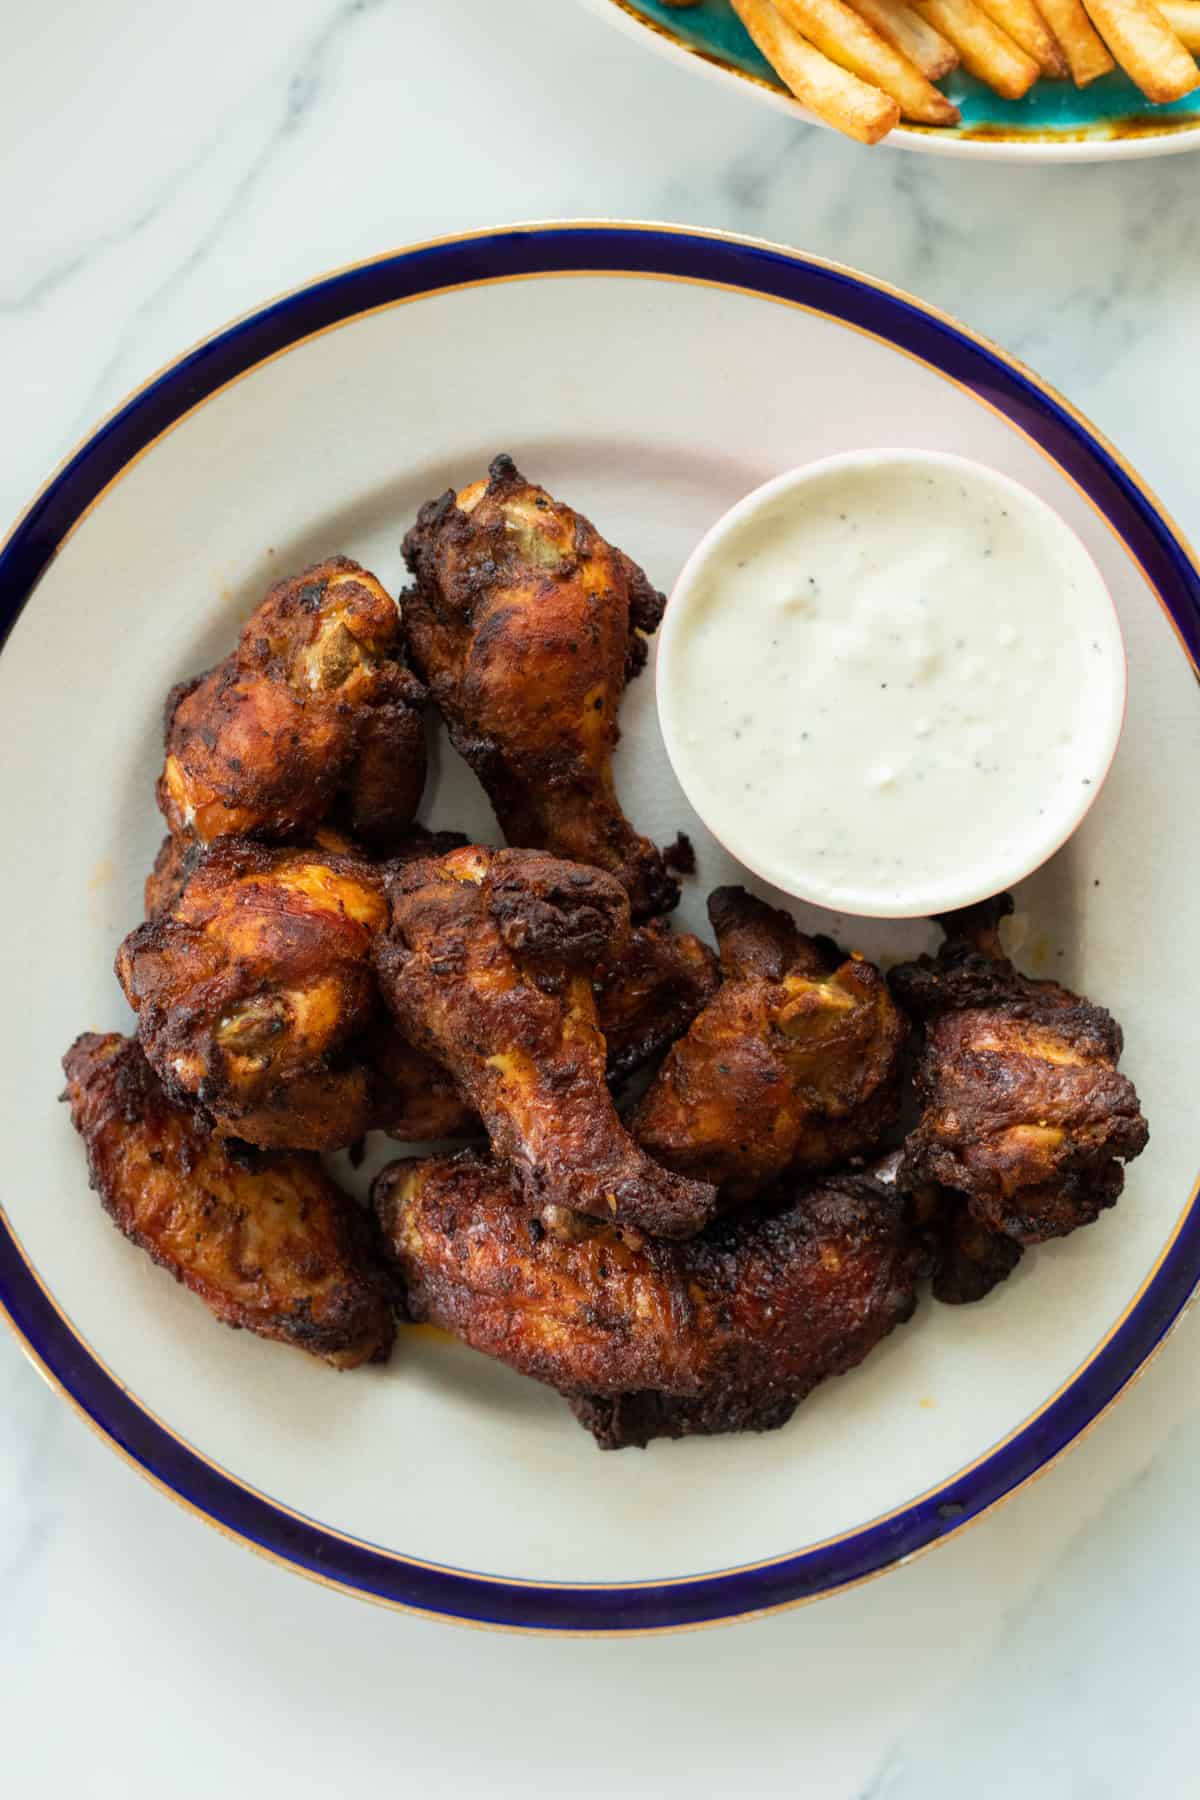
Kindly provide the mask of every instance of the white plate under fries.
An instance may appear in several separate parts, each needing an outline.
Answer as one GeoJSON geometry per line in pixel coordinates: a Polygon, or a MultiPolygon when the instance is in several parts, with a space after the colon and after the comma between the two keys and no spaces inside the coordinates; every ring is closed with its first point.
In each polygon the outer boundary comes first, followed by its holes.
{"type": "MultiPolygon", "coordinates": [[[[0,556],[0,708],[7,852],[0,875],[0,955],[3,959],[1,1302],[34,1358],[109,1440],[195,1511],[296,1568],[347,1590],[459,1620],[551,1630],[649,1630],[736,1617],[809,1598],[878,1572],[977,1517],[1044,1465],[1105,1408],[1162,1340],[1200,1274],[1196,1007],[1168,951],[1194,937],[1200,859],[1192,773],[1200,762],[1200,577],[1190,553],[1136,477],[1076,414],[1012,361],[943,317],[861,276],[760,244],[659,227],[567,225],[516,228],[397,253],[319,282],[215,336],[141,391],[77,453],[22,518],[0,556]],[[1058,507],[1095,555],[1120,607],[1131,667],[1128,726],[1112,777],[1079,835],[1019,893],[1012,938],[1023,964],[1093,994],[1119,1016],[1153,1136],[1118,1208],[1094,1227],[1034,1253],[985,1304],[955,1310],[928,1302],[861,1369],[818,1390],[783,1431],[602,1455],[553,1394],[430,1332],[403,1332],[390,1367],[339,1376],[287,1349],[227,1330],[115,1232],[88,1191],[83,1153],[57,1098],[60,1054],[79,1030],[130,1025],[110,967],[117,940],[140,918],[140,886],[161,834],[153,798],[163,694],[221,655],[270,580],[336,550],[361,558],[393,587],[403,581],[398,542],[423,499],[478,475],[497,450],[580,509],[668,588],[697,537],[740,495],[778,471],[843,448],[895,443],[956,451],[1007,472],[1058,507]]],[[[689,830],[700,855],[679,922],[704,930],[704,894],[740,873],[695,824],[662,752],[649,673],[626,696],[617,780],[631,818],[662,841],[689,830]]],[[[473,780],[442,742],[424,811],[428,822],[489,835],[489,813],[473,780]]],[[[926,925],[853,924],[845,941],[893,960],[935,942],[926,925]]],[[[804,922],[839,933],[842,921],[809,913],[804,922]]]]}

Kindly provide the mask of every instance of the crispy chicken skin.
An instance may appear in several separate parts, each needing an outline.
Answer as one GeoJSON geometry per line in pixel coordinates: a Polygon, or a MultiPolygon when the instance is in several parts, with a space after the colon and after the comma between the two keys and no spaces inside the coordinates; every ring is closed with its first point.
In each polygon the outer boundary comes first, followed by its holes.
{"type": "MultiPolygon", "coordinates": [[[[693,935],[672,933],[664,920],[633,928],[626,951],[611,964],[599,967],[594,982],[599,1027],[606,1041],[608,1078],[617,1081],[668,1046],[716,989],[716,960],[711,950],[693,935]]],[[[371,1033],[363,1052],[375,1089],[374,1127],[405,1143],[476,1138],[484,1131],[478,1114],[460,1094],[454,1079],[440,1063],[408,1043],[395,1026],[385,1022],[371,1033]]]]}
{"type": "Polygon", "coordinates": [[[900,1005],[923,1021],[924,1039],[914,1077],[923,1112],[906,1146],[901,1178],[911,1186],[932,1182],[960,1197],[978,1227],[1028,1246],[1067,1234],[1115,1203],[1124,1183],[1123,1163],[1142,1152],[1149,1134],[1133,1084],[1116,1069],[1123,1046],[1121,1029],[1107,1011],[1053,983],[1020,975],[1001,949],[998,923],[1013,909],[1010,895],[939,920],[948,936],[936,958],[925,957],[892,970],[891,983],[900,1005]]]}
{"type": "Polygon", "coordinates": [[[405,1038],[443,1063],[480,1114],[497,1157],[511,1165],[527,1201],[537,1209],[549,1201],[636,1225],[666,1237],[686,1237],[703,1227],[716,1205],[712,1188],[666,1172],[637,1148],[617,1118],[605,1080],[606,1046],[598,1025],[592,982],[597,963],[618,953],[629,936],[629,903],[622,886],[610,875],[528,850],[489,850],[475,846],[436,860],[414,862],[390,875],[391,929],[374,946],[381,989],[405,1038]]]}
{"type": "MultiPolygon", "coordinates": [[[[958,1305],[980,1301],[1013,1273],[1024,1252],[1021,1245],[1012,1239],[992,1230],[973,1216],[964,1197],[934,1183],[922,1183],[908,1189],[913,1207],[914,1227],[928,1254],[932,1296],[940,1303],[958,1305]]],[[[897,1166],[903,1163],[903,1151],[896,1153],[897,1166]]]]}
{"type": "Polygon", "coordinates": [[[485,1158],[466,1151],[457,1157],[395,1162],[377,1177],[372,1196],[387,1252],[397,1265],[411,1319],[430,1322],[577,1401],[580,1415],[604,1447],[646,1442],[648,1438],[776,1427],[821,1380],[851,1368],[914,1310],[921,1257],[912,1240],[903,1196],[860,1176],[831,1178],[768,1212],[756,1208],[681,1245],[657,1242],[637,1230],[551,1208],[538,1219],[514,1196],[506,1174],[485,1158]]]}
{"type": "Polygon", "coordinates": [[[399,1142],[420,1143],[481,1138],[484,1129],[477,1111],[463,1098],[452,1075],[442,1064],[408,1042],[390,1019],[382,1016],[369,1031],[363,1046],[363,1059],[370,1072],[372,1099],[371,1128],[383,1131],[399,1142]]]}
{"type": "Polygon", "coordinates": [[[204,853],[204,847],[195,840],[168,833],[162,841],[153,866],[144,884],[144,905],[146,920],[154,920],[169,913],[204,853]]]}
{"type": "MultiPolygon", "coordinates": [[[[716,960],[711,950],[692,934],[673,933],[665,919],[634,928],[620,957],[597,970],[595,984],[600,1026],[607,1042],[609,1079],[622,1077],[667,1047],[716,990],[716,960]]],[[[380,1129],[400,1141],[417,1142],[475,1138],[483,1132],[479,1117],[443,1066],[407,1042],[389,1020],[382,1017],[371,1025],[350,1066],[345,1057],[335,1076],[333,1093],[345,1096],[349,1110],[344,1124],[333,1124],[334,1135],[345,1140],[365,1128],[380,1129]],[[361,1064],[371,1091],[369,1105],[363,1098],[361,1064]]],[[[147,920],[171,914],[187,884],[213,847],[167,834],[145,886],[147,920]]],[[[431,832],[413,825],[391,851],[379,874],[421,857],[439,856],[468,843],[460,832],[431,832]]],[[[313,849],[355,857],[363,854],[346,834],[324,825],[313,833],[313,849]]],[[[316,1090],[319,1105],[330,1090],[326,1081],[316,1090]]],[[[277,1129],[292,1129],[286,1121],[269,1126],[274,1142],[277,1129]]],[[[257,863],[260,854],[248,845],[248,853],[257,863]]],[[[221,840],[226,857],[232,840],[221,840]]],[[[252,1121],[239,1129],[255,1129],[252,1121]]]]}
{"type": "Polygon", "coordinates": [[[81,1036],[63,1058],[71,1117],[87,1148],[92,1183],[117,1228],[200,1298],[222,1322],[300,1348],[340,1369],[388,1359],[394,1334],[388,1282],[377,1259],[372,1221],[331,1182],[315,1156],[293,1152],[260,1152],[220,1139],[188,1111],[170,1103],[136,1041],[114,1034],[81,1036]]]}
{"type": "MultiPolygon", "coordinates": [[[[154,865],[144,884],[144,906],[146,919],[151,920],[170,912],[191,875],[212,846],[195,839],[168,833],[159,847],[154,865]]],[[[388,849],[384,862],[390,867],[421,857],[442,855],[469,842],[464,834],[452,831],[432,831],[418,824],[411,824],[388,849]]],[[[325,822],[313,829],[296,848],[354,856],[369,862],[373,860],[369,852],[346,832],[325,822]]]]}
{"type": "Polygon", "coordinates": [[[210,841],[233,834],[280,842],[305,837],[323,820],[336,816],[361,840],[384,844],[412,821],[425,780],[424,689],[403,662],[399,608],[374,577],[348,558],[334,557],[274,586],[243,629],[236,650],[208,674],[177,686],[168,697],[165,716],[166,758],[156,794],[171,832],[210,841]]]}
{"type": "Polygon", "coordinates": [[[169,910],[132,931],[117,953],[117,976],[138,1018],[138,1038],[172,1101],[201,1106],[222,1129],[256,1145],[322,1150],[349,1145],[368,1128],[373,1104],[367,1072],[350,1050],[377,1010],[377,992],[369,953],[371,940],[388,915],[380,875],[360,858],[343,854],[275,848],[226,839],[198,857],[169,910]]]}
{"type": "Polygon", "coordinates": [[[664,601],[630,559],[604,541],[586,519],[521,477],[509,457],[497,456],[486,480],[426,504],[403,547],[416,587],[404,597],[405,626],[414,663],[444,715],[453,743],[482,780],[509,844],[538,849],[610,872],[625,886],[638,920],[670,909],[680,894],[656,847],[632,829],[616,798],[611,767],[622,691],[646,660],[645,634],[657,629],[664,601]]]}
{"type": "MultiPolygon", "coordinates": [[[[1012,1273],[1024,1252],[1018,1243],[990,1230],[971,1215],[962,1196],[930,1182],[901,1188],[909,1193],[914,1231],[926,1254],[933,1298],[943,1303],[956,1305],[981,1300],[1012,1273]]],[[[892,1148],[866,1171],[874,1179],[890,1187],[898,1186],[904,1162],[904,1147],[892,1148]]]]}
{"type": "Polygon", "coordinates": [[[724,1202],[754,1197],[788,1169],[820,1173],[875,1148],[898,1116],[900,1063],[907,1030],[875,965],[843,953],[827,940],[805,937],[790,917],[735,887],[715,890],[708,911],[720,946],[722,986],[675,1046],[628,1121],[638,1142],[664,1165],[719,1186],[724,1202]]]}
{"type": "Polygon", "coordinates": [[[606,1040],[609,1079],[622,1077],[654,1058],[674,1042],[715,994],[720,983],[717,959],[710,947],[692,934],[672,932],[666,919],[655,919],[632,929],[627,946],[616,957],[597,968],[594,984],[600,1026],[606,1040]]]}

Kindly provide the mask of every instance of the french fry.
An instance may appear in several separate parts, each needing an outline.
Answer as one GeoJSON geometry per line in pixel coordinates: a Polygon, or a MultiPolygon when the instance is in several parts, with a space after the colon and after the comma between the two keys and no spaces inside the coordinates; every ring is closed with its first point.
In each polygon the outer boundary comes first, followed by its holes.
{"type": "Polygon", "coordinates": [[[912,0],[920,15],[955,46],[967,71],[985,82],[1004,98],[1018,100],[1034,85],[1040,73],[1037,63],[1014,43],[981,9],[974,0],[912,0]]]}
{"type": "Polygon", "coordinates": [[[900,110],[896,101],[830,61],[783,21],[768,0],[732,0],[733,7],[760,51],[796,97],[832,126],[861,142],[871,144],[878,142],[899,122],[900,110]]]}
{"type": "Polygon", "coordinates": [[[983,10],[1007,35],[1037,63],[1042,74],[1052,79],[1066,79],[1069,72],[1067,62],[1057,41],[1042,15],[1035,0],[978,0],[983,10]]]}
{"type": "Polygon", "coordinates": [[[773,0],[777,13],[828,58],[888,94],[898,103],[902,117],[924,124],[944,126],[958,123],[960,111],[921,74],[911,62],[868,25],[844,0],[773,0]]]}
{"type": "Polygon", "coordinates": [[[1182,97],[1200,85],[1200,70],[1158,8],[1148,0],[1087,0],[1090,17],[1119,64],[1153,104],[1167,104],[1182,97]]]}
{"type": "Polygon", "coordinates": [[[1159,8],[1168,24],[1188,50],[1192,52],[1200,51],[1200,0],[1162,0],[1159,8]]]}
{"type": "MultiPolygon", "coordinates": [[[[1116,65],[1100,37],[1091,24],[1081,0],[1039,0],[1040,9],[1063,49],[1075,85],[1080,88],[1113,71],[1116,65]]],[[[1200,14],[1200,3],[1195,8],[1200,14]]]]}
{"type": "Polygon", "coordinates": [[[851,0],[855,10],[884,38],[903,54],[933,83],[959,65],[959,56],[956,49],[903,0],[851,0]]]}

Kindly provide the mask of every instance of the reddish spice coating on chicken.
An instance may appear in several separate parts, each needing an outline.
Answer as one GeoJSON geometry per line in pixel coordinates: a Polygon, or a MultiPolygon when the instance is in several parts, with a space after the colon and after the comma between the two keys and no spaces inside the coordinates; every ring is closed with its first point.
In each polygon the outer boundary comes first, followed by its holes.
{"type": "Polygon", "coordinates": [[[862,1176],[833,1177],[790,1198],[719,1223],[686,1243],[663,1243],[627,1227],[599,1222],[556,1208],[535,1216],[515,1195],[507,1174],[487,1159],[467,1151],[456,1157],[394,1162],[378,1176],[372,1196],[387,1249],[403,1281],[409,1317],[433,1323],[576,1401],[582,1418],[608,1448],[653,1437],[777,1427],[820,1381],[851,1368],[914,1310],[921,1263],[903,1196],[862,1176]]]}
{"type": "Polygon", "coordinates": [[[801,933],[790,915],[764,904],[739,887],[714,891],[708,909],[720,948],[722,986],[670,1053],[628,1122],[635,1137],[656,1159],[681,1172],[717,1184],[726,1202],[751,1199],[786,1171],[823,1172],[875,1149],[898,1116],[900,1067],[907,1029],[875,965],[801,933]]]}
{"type": "Polygon", "coordinates": [[[339,853],[280,849],[230,838],[196,858],[168,910],[130,933],[117,954],[117,976],[138,1017],[139,1040],[173,1101],[201,1106],[222,1129],[257,1145],[322,1150],[345,1146],[361,1136],[371,1122],[374,1104],[368,1074],[355,1050],[356,1041],[379,1011],[369,946],[388,915],[380,875],[363,859],[339,853]]]}
{"type": "Polygon", "coordinates": [[[675,905],[680,892],[658,849],[629,825],[616,796],[611,768],[622,692],[646,661],[645,635],[656,630],[665,602],[638,567],[601,537],[585,518],[523,478],[508,456],[496,457],[485,480],[426,504],[403,546],[416,586],[404,598],[405,627],[414,664],[446,720],[453,743],[483,782],[509,845],[539,849],[611,873],[625,886],[636,920],[657,914],[675,905]]]}
{"type": "Polygon", "coordinates": [[[1117,1200],[1124,1183],[1124,1164],[1143,1150],[1149,1134],[1133,1084],[1117,1068],[1123,1045],[1121,1029],[1108,1012],[1051,981],[1029,979],[1016,970],[1000,944],[999,923],[1013,909],[1010,895],[942,919],[947,938],[936,958],[925,957],[892,970],[890,982],[900,1003],[923,1022],[923,1041],[914,1076],[923,1114],[906,1144],[900,1178],[913,1188],[929,1182],[959,1197],[978,1227],[1024,1245],[1040,1243],[1092,1222],[1117,1200]]]}
{"type": "Polygon", "coordinates": [[[675,1238],[699,1231],[715,1208],[712,1188],[670,1173],[643,1154],[619,1122],[605,1080],[606,1046],[598,1024],[592,981],[599,962],[619,954],[629,935],[628,897],[617,881],[599,871],[526,850],[490,851],[476,846],[437,860],[416,862],[388,877],[392,927],[375,945],[375,958],[382,990],[404,1037],[445,1065],[480,1114],[498,1158],[512,1166],[531,1204],[561,1203],[675,1238]]]}
{"type": "Polygon", "coordinates": [[[79,1038],[63,1058],[72,1120],[86,1145],[93,1186],[117,1228],[207,1304],[220,1321],[296,1347],[341,1369],[388,1359],[394,1336],[390,1283],[378,1258],[373,1221],[326,1176],[317,1157],[297,1152],[262,1152],[222,1139],[186,1109],[170,1103],[134,1039],[89,1033],[79,1038]]]}
{"type": "Polygon", "coordinates": [[[165,761],[156,794],[172,833],[209,842],[228,835],[282,842],[306,838],[325,820],[337,820],[363,841],[387,845],[414,817],[425,781],[424,689],[405,664],[399,609],[374,576],[346,557],[334,557],[274,586],[242,630],[237,649],[209,673],[176,687],[168,698],[165,716],[165,761]]]}

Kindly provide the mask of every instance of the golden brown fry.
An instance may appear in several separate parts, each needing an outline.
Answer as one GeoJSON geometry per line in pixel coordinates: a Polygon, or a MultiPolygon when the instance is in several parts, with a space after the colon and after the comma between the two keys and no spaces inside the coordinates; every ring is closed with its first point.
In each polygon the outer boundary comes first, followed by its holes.
{"type": "Polygon", "coordinates": [[[471,848],[403,868],[388,880],[392,927],[374,946],[381,988],[405,1038],[442,1062],[480,1113],[497,1156],[509,1165],[530,1206],[558,1203],[674,1238],[692,1235],[710,1219],[717,1203],[713,1188],[662,1169],[638,1148],[616,1115],[605,1080],[606,1046],[598,1026],[592,980],[601,959],[619,954],[629,935],[628,897],[614,877],[534,851],[471,848]]]}
{"type": "Polygon", "coordinates": [[[773,0],[781,17],[803,34],[828,58],[889,94],[898,102],[904,118],[930,125],[951,125],[959,122],[960,111],[928,81],[904,54],[900,53],[843,0],[773,0]]]}
{"type": "Polygon", "coordinates": [[[900,108],[894,99],[832,63],[786,23],[768,0],[732,0],[733,6],[751,38],[794,95],[820,117],[846,135],[866,144],[877,143],[900,122],[900,108]]]}
{"type": "Polygon", "coordinates": [[[1002,30],[1037,63],[1042,74],[1051,79],[1065,80],[1070,72],[1061,48],[1034,0],[978,0],[981,7],[1002,30]]]}
{"type": "Polygon", "coordinates": [[[865,1177],[833,1177],[767,1211],[744,1214],[685,1244],[662,1244],[632,1230],[551,1211],[539,1219],[515,1201],[506,1175],[488,1160],[468,1153],[457,1157],[400,1161],[381,1171],[372,1194],[387,1253],[397,1262],[412,1319],[438,1324],[480,1350],[563,1392],[604,1447],[643,1444],[652,1437],[779,1427],[820,1381],[853,1367],[914,1310],[923,1255],[914,1242],[906,1200],[865,1177]]]}
{"type": "Polygon", "coordinates": [[[921,16],[954,44],[967,71],[985,82],[1004,98],[1018,100],[1034,85],[1040,73],[1037,63],[1014,43],[973,0],[911,0],[921,16]]]}
{"type": "Polygon", "coordinates": [[[957,50],[904,0],[852,0],[853,7],[878,33],[909,59],[929,81],[936,81],[958,66],[960,59],[957,50]]]}
{"type": "Polygon", "coordinates": [[[1063,49],[1075,85],[1081,88],[1114,70],[1116,65],[1100,37],[1091,24],[1081,0],[1038,0],[1041,10],[1063,49]]]}
{"type": "Polygon", "coordinates": [[[630,1118],[630,1130],[649,1153],[667,1166],[718,1185],[725,1200],[752,1198],[789,1167],[822,1172],[875,1148],[898,1114],[900,1059],[907,1031],[878,969],[860,958],[847,957],[828,941],[805,937],[788,914],[769,907],[737,887],[714,892],[708,907],[721,952],[723,983],[715,998],[672,1049],[630,1118]]]}
{"type": "Polygon", "coordinates": [[[388,916],[380,875],[362,858],[335,853],[279,849],[228,838],[189,859],[178,894],[161,913],[128,935],[117,956],[117,974],[138,1019],[138,1037],[173,1101],[203,1106],[224,1130],[261,1146],[331,1149],[350,1144],[368,1128],[372,1105],[366,1070],[353,1054],[354,1042],[378,1009],[369,944],[388,916]]]}
{"type": "Polygon", "coordinates": [[[1200,0],[1160,0],[1159,9],[1167,23],[1187,49],[1194,53],[1200,51],[1200,0]]]}
{"type": "Polygon", "coordinates": [[[360,838],[385,843],[406,827],[417,809],[425,779],[424,690],[403,662],[399,607],[373,576],[347,558],[334,557],[274,586],[242,630],[237,649],[208,674],[174,688],[166,704],[166,756],[156,795],[171,831],[208,842],[230,834],[279,841],[307,837],[321,821],[337,815],[360,838]]]}
{"type": "Polygon", "coordinates": [[[171,1105],[135,1041],[115,1035],[84,1034],[63,1057],[73,1123],[86,1144],[93,1185],[118,1229],[203,1300],[222,1322],[302,1349],[340,1369],[387,1359],[394,1336],[392,1310],[374,1253],[371,1220],[330,1181],[316,1156],[295,1152],[260,1152],[230,1145],[197,1121],[191,1110],[171,1105]]]}
{"type": "Polygon", "coordinates": [[[1089,15],[1117,61],[1144,94],[1155,104],[1168,104],[1193,91],[1200,83],[1200,69],[1152,0],[1087,0],[1089,15]]]}

